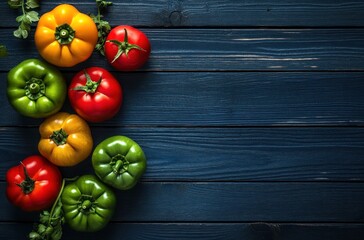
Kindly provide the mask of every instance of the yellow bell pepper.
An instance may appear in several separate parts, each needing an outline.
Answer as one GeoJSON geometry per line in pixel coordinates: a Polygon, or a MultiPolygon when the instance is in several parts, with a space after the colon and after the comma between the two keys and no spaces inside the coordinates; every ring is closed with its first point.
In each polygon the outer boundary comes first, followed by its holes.
{"type": "Polygon", "coordinates": [[[42,15],[38,23],[35,33],[35,44],[41,56],[47,61],[59,67],[71,67],[88,59],[91,55],[95,47],[98,40],[98,31],[96,25],[91,17],[78,11],[74,6],[67,4],[61,4],[54,8],[53,10],[42,15]]]}
{"type": "Polygon", "coordinates": [[[40,125],[39,130],[41,137],[38,145],[38,149],[41,155],[48,159],[49,161],[58,166],[73,166],[85,160],[91,153],[93,146],[93,141],[90,128],[85,120],[75,114],[71,114],[64,112],[60,112],[49,117],[40,125]]]}

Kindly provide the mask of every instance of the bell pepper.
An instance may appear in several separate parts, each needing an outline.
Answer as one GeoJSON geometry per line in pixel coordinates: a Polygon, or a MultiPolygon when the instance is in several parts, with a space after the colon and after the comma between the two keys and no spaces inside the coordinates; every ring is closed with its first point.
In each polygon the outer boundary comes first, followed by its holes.
{"type": "Polygon", "coordinates": [[[44,59],[53,64],[60,67],[71,67],[88,59],[91,55],[95,47],[98,40],[98,31],[96,25],[90,16],[80,12],[74,7],[74,6],[67,4],[60,4],[51,11],[42,15],[37,25],[35,33],[35,44],[40,54],[44,59]]]}
{"type": "Polygon", "coordinates": [[[45,209],[51,206],[56,199],[61,188],[62,178],[61,174],[58,168],[41,156],[37,155],[33,155],[24,159],[20,164],[9,169],[6,174],[7,187],[6,188],[6,195],[9,201],[20,208],[25,211],[37,211],[45,209]]]}
{"type": "Polygon", "coordinates": [[[41,138],[38,144],[38,149],[41,154],[42,155],[57,166],[74,166],[87,158],[92,153],[93,141],[91,131],[86,121],[77,115],[63,112],[60,112],[49,117],[43,121],[39,127],[41,138]]]}
{"type": "Polygon", "coordinates": [[[16,111],[25,116],[36,118],[41,118],[49,116],[59,111],[63,105],[66,97],[67,89],[66,82],[59,70],[48,64],[37,59],[29,59],[20,63],[9,71],[7,78],[7,95],[9,102],[16,111]]]}
{"type": "Polygon", "coordinates": [[[91,67],[79,72],[74,76],[68,87],[68,94],[71,105],[77,113],[80,116],[87,121],[94,122],[101,122],[111,118],[117,114],[122,104],[123,94],[122,88],[119,82],[110,72],[103,68],[97,67],[91,67]]]}
{"type": "Polygon", "coordinates": [[[133,140],[125,136],[113,136],[99,143],[93,152],[92,157],[92,162],[95,173],[103,182],[115,188],[122,190],[126,190],[134,187],[146,169],[146,157],[141,147],[133,140]]]}
{"type": "Polygon", "coordinates": [[[74,230],[85,232],[94,232],[103,228],[109,222],[113,215],[116,204],[116,197],[113,191],[104,184],[93,175],[83,175],[73,182],[65,186],[61,195],[61,199],[65,222],[74,230]]]}

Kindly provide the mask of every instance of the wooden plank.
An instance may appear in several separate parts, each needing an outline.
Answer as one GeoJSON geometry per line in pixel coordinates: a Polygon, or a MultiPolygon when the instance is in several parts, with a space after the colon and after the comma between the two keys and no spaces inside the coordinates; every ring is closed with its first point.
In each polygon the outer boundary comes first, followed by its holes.
{"type": "MultiPolygon", "coordinates": [[[[272,1],[236,0],[222,1],[218,0],[198,1],[189,0],[185,1],[169,0],[170,1],[156,0],[152,0],[147,2],[139,0],[129,0],[119,1],[113,1],[113,5],[105,15],[105,18],[113,25],[124,24],[153,27],[168,27],[172,26],[195,27],[201,27],[222,26],[231,27],[274,26],[363,26],[364,20],[364,3],[362,0],[356,1],[334,0],[330,1],[321,0],[317,1],[313,0],[305,0],[297,2],[286,0],[272,1]]],[[[4,7],[0,9],[0,13],[3,17],[0,26],[16,26],[15,19],[17,15],[4,5],[4,7]]],[[[97,13],[96,8],[96,4],[92,1],[80,0],[76,2],[71,2],[81,11],[88,13],[97,13]]],[[[60,3],[59,1],[45,2],[41,3],[41,13],[47,12],[60,3]]]]}
{"type": "MultiPolygon", "coordinates": [[[[266,222],[304,222],[361,223],[364,219],[364,183],[358,183],[233,183],[205,182],[201,183],[171,182],[154,182],[150,183],[140,183],[130,191],[115,191],[118,200],[118,204],[112,221],[153,222],[266,222]]],[[[12,206],[1,194],[0,201],[0,208],[1,212],[0,221],[30,221],[36,218],[37,213],[27,214],[12,206]]],[[[0,186],[1,193],[5,191],[5,183],[1,181],[0,186]]]]}
{"type": "MultiPolygon", "coordinates": [[[[63,231],[63,239],[76,239],[80,240],[101,239],[107,235],[108,240],[117,240],[121,238],[125,239],[146,240],[170,240],[171,238],[182,240],[196,239],[201,240],[239,240],[243,239],[258,240],[276,239],[285,240],[290,240],[294,239],[299,240],[321,240],[325,239],[336,240],[362,240],[364,233],[364,228],[363,224],[298,224],[262,223],[162,223],[119,223],[111,222],[101,231],[94,233],[84,233],[76,232],[64,225],[63,231]]],[[[27,234],[32,228],[31,223],[0,223],[0,239],[8,239],[10,235],[14,239],[24,239],[27,234]]]]}
{"type": "MultiPolygon", "coordinates": [[[[293,73],[271,72],[267,73],[255,72],[233,72],[225,73],[219,72],[209,73],[182,72],[174,73],[145,73],[123,74],[113,72],[116,78],[120,80],[124,90],[124,100],[122,108],[118,114],[112,119],[97,125],[120,126],[144,126],[148,125],[159,126],[263,126],[278,125],[282,126],[303,125],[341,125],[362,126],[364,122],[364,100],[362,95],[364,91],[363,72],[356,73],[293,73]]],[[[6,94],[0,94],[0,101],[4,104],[0,104],[0,126],[37,126],[42,120],[23,117],[14,110],[7,101],[6,94]]],[[[74,112],[67,101],[62,111],[74,112]]],[[[0,89],[6,89],[6,81],[0,81],[0,89]]],[[[73,73],[64,74],[69,83],[73,73]]],[[[6,73],[0,73],[1,79],[6,79],[6,73]]]]}
{"type": "MultiPolygon", "coordinates": [[[[152,53],[150,59],[141,71],[250,71],[254,70],[271,71],[293,70],[302,71],[319,71],[328,70],[341,71],[363,70],[364,62],[364,29],[229,29],[141,29],[149,36],[152,46],[152,53]]],[[[32,38],[25,40],[15,39],[12,35],[11,29],[0,29],[0,42],[6,45],[9,50],[9,56],[5,58],[0,58],[0,71],[7,71],[24,59],[38,57],[32,38]]],[[[88,61],[74,68],[74,70],[93,65],[110,68],[103,57],[96,53],[88,61]]]]}
{"type": "MultiPolygon", "coordinates": [[[[148,167],[142,181],[285,181],[364,181],[364,167],[363,163],[364,147],[364,128],[195,128],[108,128],[94,127],[92,131],[96,145],[107,137],[119,134],[129,136],[140,144],[144,150],[148,160],[148,167]]],[[[39,154],[37,148],[39,135],[36,128],[0,128],[0,148],[2,159],[0,167],[0,177],[3,181],[7,169],[16,164],[30,154],[39,154]]],[[[72,177],[93,171],[89,158],[83,163],[71,168],[63,168],[62,170],[65,176],[72,177]]]]}

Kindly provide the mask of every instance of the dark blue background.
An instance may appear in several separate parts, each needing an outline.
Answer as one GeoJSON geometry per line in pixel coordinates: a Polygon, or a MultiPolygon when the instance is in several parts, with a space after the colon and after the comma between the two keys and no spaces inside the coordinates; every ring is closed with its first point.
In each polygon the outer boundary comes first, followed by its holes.
{"type": "MultiPolygon", "coordinates": [[[[152,53],[148,64],[134,73],[121,73],[113,70],[99,54],[95,53],[88,61],[69,69],[61,69],[68,82],[76,72],[90,66],[106,67],[118,78],[124,89],[124,104],[117,116],[107,122],[91,125],[95,144],[110,136],[118,134],[131,137],[142,146],[148,159],[148,168],[140,183],[130,191],[117,191],[118,205],[111,223],[103,230],[95,234],[77,233],[64,226],[64,239],[181,239],[324,240],[364,240],[364,1],[326,0],[229,1],[159,0],[116,0],[105,16],[112,26],[127,24],[140,28],[149,36],[152,46],[152,53]]],[[[42,119],[32,119],[21,116],[8,105],[5,92],[7,71],[23,60],[40,57],[34,46],[33,32],[28,40],[15,39],[12,34],[17,25],[15,19],[19,12],[11,10],[4,1],[0,9],[0,43],[7,45],[9,56],[0,59],[0,103],[0,239],[25,239],[34,222],[38,220],[38,213],[24,213],[12,206],[5,198],[5,172],[28,155],[37,154],[38,126],[42,119]]],[[[77,167],[61,169],[65,177],[93,172],[89,158],[77,167]]],[[[69,2],[85,13],[96,13],[95,1],[78,0],[69,2]]],[[[42,0],[40,13],[46,12],[62,2],[42,0]]],[[[67,101],[62,111],[74,112],[67,101]]]]}

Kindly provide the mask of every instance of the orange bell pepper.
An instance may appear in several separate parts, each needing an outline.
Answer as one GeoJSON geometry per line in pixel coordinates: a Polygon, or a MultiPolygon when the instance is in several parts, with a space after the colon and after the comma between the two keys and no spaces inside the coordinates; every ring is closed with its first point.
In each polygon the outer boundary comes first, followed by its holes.
{"type": "Polygon", "coordinates": [[[85,120],[75,114],[71,114],[64,112],[60,112],[49,117],[40,125],[39,130],[41,137],[38,145],[38,149],[41,155],[42,155],[55,165],[60,166],[73,166],[85,160],[91,153],[93,146],[93,140],[90,128],[85,120]]]}
{"type": "Polygon", "coordinates": [[[91,55],[95,47],[98,40],[98,31],[96,25],[91,17],[78,11],[74,6],[67,4],[61,4],[54,8],[53,10],[42,15],[38,23],[35,33],[35,44],[41,56],[47,61],[59,67],[71,67],[88,59],[91,55]]]}

